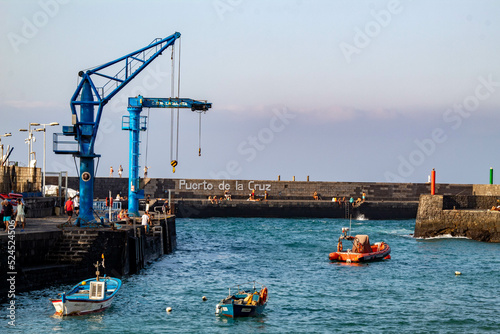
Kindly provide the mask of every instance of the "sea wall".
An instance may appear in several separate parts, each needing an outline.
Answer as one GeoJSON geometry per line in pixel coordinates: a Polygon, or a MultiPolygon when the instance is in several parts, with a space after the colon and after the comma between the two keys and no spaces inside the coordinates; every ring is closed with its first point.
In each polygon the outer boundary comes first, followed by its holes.
{"type": "Polygon", "coordinates": [[[487,196],[500,196],[500,185],[482,184],[475,184],[477,185],[473,185],[473,195],[477,195],[482,196],[480,195],[487,196]]]}
{"type": "MultiPolygon", "coordinates": [[[[334,182],[312,181],[286,181],[252,180],[197,179],[177,179],[147,178],[141,180],[141,187],[145,193],[153,198],[167,198],[169,189],[175,199],[206,199],[210,196],[222,197],[225,190],[229,191],[234,199],[247,199],[253,188],[258,198],[262,198],[266,190],[270,200],[312,200],[314,191],[318,193],[321,199],[330,200],[334,197],[361,197],[364,191],[369,201],[418,201],[421,194],[430,194],[430,183],[388,183],[366,182],[334,182]]],[[[98,177],[95,182],[94,193],[94,198],[104,198],[108,196],[111,189],[113,198],[117,193],[127,197],[128,192],[128,179],[116,177],[98,177]]],[[[461,184],[436,184],[436,193],[446,195],[453,195],[457,194],[472,195],[473,185],[461,184]]],[[[79,181],[77,177],[69,177],[68,186],[73,189],[79,189],[79,181]]],[[[47,184],[57,185],[57,177],[46,177],[47,184]]]]}
{"type": "Polygon", "coordinates": [[[490,211],[489,209],[496,204],[497,196],[454,196],[432,195],[421,195],[417,213],[414,236],[425,238],[443,235],[461,236],[480,241],[495,242],[500,242],[500,211],[490,211]]]}
{"type": "Polygon", "coordinates": [[[232,217],[268,217],[291,218],[305,217],[310,218],[349,218],[350,216],[355,219],[407,219],[416,217],[418,202],[400,201],[374,202],[366,202],[359,205],[353,206],[348,203],[339,204],[330,201],[296,200],[284,200],[250,201],[242,200],[222,201],[216,204],[206,200],[180,200],[176,202],[175,212],[176,216],[180,218],[232,217]]]}

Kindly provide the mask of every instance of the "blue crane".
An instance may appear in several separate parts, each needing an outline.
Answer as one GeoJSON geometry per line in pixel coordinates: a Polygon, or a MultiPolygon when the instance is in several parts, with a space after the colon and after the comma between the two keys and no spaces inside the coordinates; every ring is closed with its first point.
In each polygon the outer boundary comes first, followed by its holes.
{"type": "MultiPolygon", "coordinates": [[[[142,196],[139,189],[139,139],[140,131],[146,131],[146,116],[139,116],[143,108],[188,108],[194,111],[201,112],[205,112],[211,107],[211,103],[185,98],[146,98],[139,96],[129,98],[128,103],[128,108],[129,116],[122,116],[122,130],[129,130],[129,143],[130,147],[129,160],[129,179],[128,206],[129,214],[138,216],[138,198],[142,196]]],[[[177,160],[172,160],[171,164],[174,169],[177,164],[177,160]]]]}
{"type": "Polygon", "coordinates": [[[95,158],[101,157],[94,152],[94,146],[104,106],[132,80],[169,47],[174,45],[175,41],[180,37],[181,33],[177,32],[165,38],[153,40],[149,45],[110,62],[85,71],[81,71],[78,73],[81,78],[76,90],[71,99],[70,105],[72,116],[72,126],[62,126],[62,133],[54,133],[53,150],[56,154],[70,154],[80,159],[79,177],[80,211],[76,224],[80,226],[86,226],[95,222],[93,212],[93,200],[95,172],[95,158]],[[62,140],[60,137],[70,136],[75,140],[62,140]],[[80,113],[76,112],[79,105],[80,113]],[[95,115],[95,107],[97,107],[97,112],[95,115]]]}

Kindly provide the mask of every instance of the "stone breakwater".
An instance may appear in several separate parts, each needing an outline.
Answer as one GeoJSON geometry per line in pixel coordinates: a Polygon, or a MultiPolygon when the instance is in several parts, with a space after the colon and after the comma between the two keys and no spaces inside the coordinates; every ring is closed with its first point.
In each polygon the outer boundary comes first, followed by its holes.
{"type": "Polygon", "coordinates": [[[457,237],[466,237],[474,240],[490,242],[500,242],[500,211],[490,211],[492,207],[497,205],[497,196],[435,195],[422,195],[420,198],[416,220],[414,236],[418,238],[426,238],[444,235],[451,235],[457,237]]]}
{"type": "MultiPolygon", "coordinates": [[[[223,197],[225,190],[229,191],[233,199],[247,199],[254,188],[256,198],[262,198],[266,190],[270,200],[313,200],[313,192],[317,192],[322,200],[331,201],[332,197],[352,197],[356,199],[364,193],[369,201],[418,201],[421,194],[430,194],[430,183],[393,183],[371,182],[337,182],[315,181],[287,181],[253,180],[198,179],[184,179],[146,178],[141,180],[140,186],[144,193],[152,198],[167,198],[169,189],[176,200],[195,199],[206,199],[210,196],[223,197]]],[[[128,178],[110,177],[98,177],[95,182],[94,197],[103,199],[108,196],[111,189],[113,198],[117,193],[127,197],[128,189],[128,178]]],[[[450,184],[438,183],[436,187],[436,192],[443,195],[454,195],[458,194],[473,195],[473,184],[450,184]]],[[[79,189],[79,178],[69,176],[68,183],[69,188],[79,189]]],[[[47,177],[47,184],[57,185],[57,177],[47,177]]]]}

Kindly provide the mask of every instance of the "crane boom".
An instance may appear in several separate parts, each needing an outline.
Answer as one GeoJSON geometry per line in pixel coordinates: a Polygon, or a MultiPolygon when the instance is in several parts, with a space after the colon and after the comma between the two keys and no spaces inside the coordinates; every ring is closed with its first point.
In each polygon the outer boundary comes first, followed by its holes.
{"type": "Polygon", "coordinates": [[[205,112],[213,105],[205,101],[195,100],[187,98],[145,98],[141,96],[129,97],[128,108],[129,116],[122,116],[122,130],[127,130],[130,132],[129,137],[129,179],[128,206],[129,214],[138,216],[138,199],[142,196],[139,187],[139,137],[140,131],[146,130],[146,117],[142,116],[143,120],[142,123],[140,114],[143,108],[190,108],[192,111],[205,112]]]}
{"type": "Polygon", "coordinates": [[[94,159],[100,156],[94,153],[94,146],[104,106],[121,90],[153,61],[166,49],[177,41],[181,34],[177,32],[167,37],[162,39],[156,39],[148,45],[117,59],[91,69],[78,72],[81,79],[71,99],[70,104],[72,116],[72,126],[63,126],[63,132],[54,134],[54,153],[59,154],[70,154],[80,158],[80,168],[79,173],[80,183],[79,187],[80,193],[80,212],[76,225],[84,226],[93,221],[93,193],[95,173],[94,166],[94,159]],[[76,141],[59,140],[60,136],[73,136],[76,141]],[[97,107],[97,113],[94,115],[94,107],[97,107]],[[76,110],[79,105],[80,113],[76,110]],[[103,79],[104,83],[100,84],[103,79]]]}

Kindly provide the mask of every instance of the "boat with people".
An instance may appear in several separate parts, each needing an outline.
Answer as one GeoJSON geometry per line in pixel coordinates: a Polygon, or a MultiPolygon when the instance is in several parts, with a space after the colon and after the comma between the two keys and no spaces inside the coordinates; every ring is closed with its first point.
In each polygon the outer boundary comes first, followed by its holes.
{"type": "Polygon", "coordinates": [[[60,298],[50,299],[56,311],[55,315],[64,316],[83,315],[103,311],[110,306],[114,297],[119,290],[122,284],[121,279],[105,276],[100,276],[99,268],[101,265],[104,269],[104,255],[101,263],[97,262],[94,266],[96,267],[96,277],[82,281],[76,285],[67,293],[60,293],[60,298]]]}
{"type": "Polygon", "coordinates": [[[255,281],[251,282],[245,283],[231,287],[235,289],[237,290],[232,293],[230,287],[228,296],[220,301],[216,306],[216,316],[223,316],[228,318],[249,317],[259,316],[263,313],[268,301],[268,291],[267,287],[255,281]],[[247,284],[250,288],[246,290],[244,290],[240,287],[247,284]],[[260,288],[256,288],[256,284],[260,284],[260,288]],[[249,286],[253,283],[252,287],[249,286]]]}
{"type": "Polygon", "coordinates": [[[332,261],[338,261],[350,263],[353,262],[366,262],[377,261],[391,258],[390,254],[391,250],[388,244],[382,241],[381,242],[377,242],[371,245],[369,239],[369,235],[360,235],[352,236],[347,234],[350,229],[348,228],[342,228],[342,234],[339,238],[337,246],[337,251],[329,254],[329,259],[332,261]],[[344,249],[343,242],[344,240],[353,242],[351,247],[344,249]]]}

